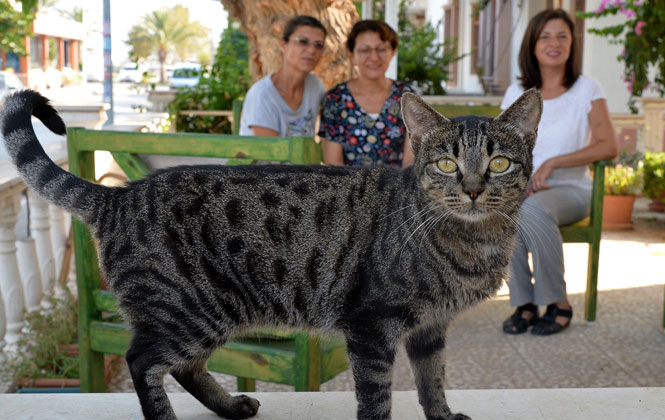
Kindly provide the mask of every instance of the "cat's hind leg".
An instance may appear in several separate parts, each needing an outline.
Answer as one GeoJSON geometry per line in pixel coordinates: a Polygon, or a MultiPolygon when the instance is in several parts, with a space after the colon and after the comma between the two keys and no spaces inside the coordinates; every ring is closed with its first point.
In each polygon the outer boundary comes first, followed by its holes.
{"type": "Polygon", "coordinates": [[[239,419],[246,419],[256,415],[260,404],[257,400],[244,395],[232,396],[218,384],[214,378],[210,375],[206,368],[206,364],[207,360],[197,360],[173,368],[171,372],[172,376],[191,394],[205,406],[220,416],[224,418],[236,420],[239,419]]]}

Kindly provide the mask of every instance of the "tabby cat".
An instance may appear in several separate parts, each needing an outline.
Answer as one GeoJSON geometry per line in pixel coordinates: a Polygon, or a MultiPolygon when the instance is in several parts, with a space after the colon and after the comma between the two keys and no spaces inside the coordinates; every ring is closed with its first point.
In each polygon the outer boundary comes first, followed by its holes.
{"type": "Polygon", "coordinates": [[[9,153],[25,182],[49,201],[72,213],[91,228],[98,242],[99,264],[133,333],[126,359],[146,419],[177,419],[163,387],[163,376],[169,372],[188,392],[221,417],[244,420],[257,414],[260,402],[245,395],[231,396],[208,374],[205,363],[215,349],[250,327],[291,326],[340,331],[344,335],[355,381],[358,419],[391,419],[391,374],[397,346],[404,343],[415,374],[419,399],[428,420],[469,419],[464,414],[452,414],[444,395],[444,352],[446,327],[457,313],[495,294],[505,276],[517,227],[518,209],[532,170],[532,151],[542,108],[541,94],[533,89],[524,93],[512,106],[495,119],[474,116],[446,119],[413,94],[404,93],[402,110],[416,157],[414,166],[404,169],[381,166],[372,168],[280,165],[231,166],[194,166],[166,169],[122,187],[109,188],[82,180],[56,166],[42,150],[31,124],[31,113],[57,134],[65,134],[65,125],[44,96],[30,90],[21,91],[6,99],[1,127],[9,153]]]}

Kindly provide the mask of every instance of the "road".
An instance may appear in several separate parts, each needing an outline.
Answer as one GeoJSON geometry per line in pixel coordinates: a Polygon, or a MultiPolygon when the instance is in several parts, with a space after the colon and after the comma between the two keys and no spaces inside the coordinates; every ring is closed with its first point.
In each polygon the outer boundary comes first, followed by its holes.
{"type": "MultiPolygon", "coordinates": [[[[114,107],[115,120],[120,120],[138,114],[143,110],[148,109],[150,104],[147,99],[147,92],[143,91],[137,91],[133,84],[129,83],[115,83],[113,87],[114,107]]],[[[102,103],[103,91],[103,85],[100,83],[94,83],[90,82],[80,86],[76,86],[46,90],[42,93],[52,101],[57,104],[98,104],[102,103]]],[[[38,138],[43,145],[54,141],[62,141],[66,138],[54,134],[49,130],[38,120],[33,118],[33,125],[38,138]]],[[[6,159],[8,156],[3,142],[0,142],[0,160],[6,159]]]]}

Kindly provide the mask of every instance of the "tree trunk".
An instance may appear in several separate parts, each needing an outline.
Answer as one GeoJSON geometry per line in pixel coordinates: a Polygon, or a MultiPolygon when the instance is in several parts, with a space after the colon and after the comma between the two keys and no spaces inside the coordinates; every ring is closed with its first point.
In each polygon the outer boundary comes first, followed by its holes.
{"type": "Polygon", "coordinates": [[[165,64],[168,53],[168,51],[161,49],[158,52],[158,58],[160,65],[160,83],[165,83],[166,79],[165,64]]]}
{"type": "Polygon", "coordinates": [[[350,79],[353,71],[347,52],[345,42],[351,27],[359,18],[356,8],[352,0],[220,0],[231,16],[241,22],[242,29],[248,36],[250,48],[249,54],[250,70],[253,82],[275,71],[281,66],[282,58],[279,43],[284,25],[291,18],[297,15],[310,15],[320,20],[327,29],[326,47],[322,58],[315,72],[328,89],[341,82],[350,79]]]}

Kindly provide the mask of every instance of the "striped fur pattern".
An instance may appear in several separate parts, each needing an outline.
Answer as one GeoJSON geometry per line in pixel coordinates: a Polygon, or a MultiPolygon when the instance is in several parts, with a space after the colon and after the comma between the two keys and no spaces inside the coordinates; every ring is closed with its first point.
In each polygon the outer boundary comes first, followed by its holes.
{"type": "Polygon", "coordinates": [[[258,414],[259,402],[246,396],[231,396],[206,372],[206,361],[215,349],[250,327],[289,326],[341,331],[345,337],[356,386],[358,419],[390,420],[392,367],[397,346],[404,342],[415,373],[420,400],[428,420],[468,419],[449,410],[444,393],[445,328],[458,312],[494,294],[505,275],[516,230],[517,211],[531,172],[531,155],[543,102],[539,93],[531,89],[495,120],[472,116],[448,120],[411,93],[403,95],[403,112],[416,154],[415,165],[409,169],[270,165],[239,167],[197,166],[164,170],[116,189],[95,185],[59,169],[44,153],[32,129],[30,115],[38,116],[52,131],[62,133],[65,126],[44,97],[32,91],[20,91],[7,99],[2,119],[2,132],[8,149],[25,182],[51,202],[69,211],[90,226],[98,242],[99,263],[134,334],[126,356],[145,419],[176,419],[161,382],[167,372],[208,408],[226,419],[244,419],[258,414]],[[509,159],[509,168],[500,174],[487,169],[497,155],[509,159]],[[444,158],[457,163],[455,172],[443,172],[441,162],[444,158]]]}

